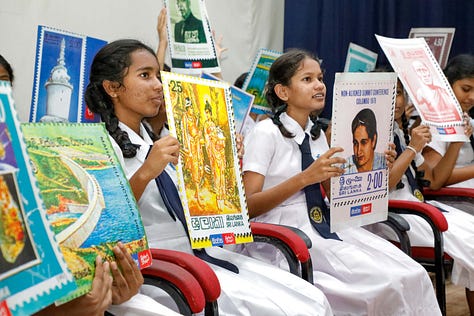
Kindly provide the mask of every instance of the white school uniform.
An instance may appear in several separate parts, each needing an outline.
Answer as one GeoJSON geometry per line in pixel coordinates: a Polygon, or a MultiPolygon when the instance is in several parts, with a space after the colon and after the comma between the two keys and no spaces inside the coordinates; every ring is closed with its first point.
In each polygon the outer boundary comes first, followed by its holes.
{"type": "MultiPolygon", "coordinates": [[[[215,257],[229,261],[238,266],[240,273],[236,274],[224,268],[210,264],[218,277],[221,287],[221,294],[218,301],[220,315],[332,315],[331,309],[327,300],[320,290],[314,288],[311,284],[296,276],[273,266],[228,250],[214,247],[206,249],[208,253],[215,257]]],[[[192,253],[189,239],[180,221],[174,221],[170,216],[163,202],[155,181],[151,181],[147,186],[138,203],[150,247],[177,250],[192,253]]],[[[129,179],[143,163],[149,148],[154,143],[141,125],[141,137],[120,122],[119,127],[128,133],[132,143],[140,145],[135,158],[124,158],[117,144],[113,141],[114,148],[129,179]]],[[[174,169],[168,165],[166,170],[176,182],[176,175],[174,169]]],[[[148,287],[145,294],[151,295],[148,287]]]]}
{"type": "MultiPolygon", "coordinates": [[[[444,243],[444,251],[453,258],[452,283],[474,290],[474,216],[463,211],[442,203],[435,201],[425,201],[428,203],[448,211],[443,213],[448,223],[448,230],[443,233],[444,243]]],[[[410,226],[408,233],[410,240],[412,246],[429,247],[433,247],[434,243],[432,230],[428,223],[420,217],[415,215],[401,215],[409,222],[410,226]]],[[[412,193],[406,175],[403,175],[402,180],[404,188],[391,190],[388,198],[393,199],[413,201],[419,201],[412,193]]],[[[398,240],[391,229],[384,225],[377,224],[376,226],[372,225],[368,227],[371,231],[391,240],[398,240]]],[[[403,138],[403,133],[395,123],[394,133],[397,133],[402,140],[403,138]]],[[[405,149],[404,143],[402,146],[405,149]]],[[[410,170],[413,171],[410,166],[410,170]]]]}
{"type": "MultiPolygon", "coordinates": [[[[326,294],[335,315],[441,315],[430,279],[424,268],[403,253],[389,242],[361,228],[351,228],[337,233],[343,241],[322,238],[312,226],[308,217],[304,192],[300,191],[272,210],[254,219],[255,221],[289,225],[303,230],[310,238],[313,246],[310,250],[312,258],[315,285],[326,294]]],[[[268,189],[301,172],[301,154],[298,146],[309,132],[312,125],[310,120],[304,132],[296,121],[284,113],[281,117],[281,121],[287,130],[294,134],[295,138],[285,138],[274,123],[270,120],[259,122],[250,135],[246,138],[243,171],[256,172],[265,176],[263,190],[268,189]]],[[[264,258],[276,265],[281,265],[281,256],[272,249],[264,245],[248,244],[241,247],[241,252],[253,257],[264,258]]],[[[321,135],[318,139],[310,142],[314,159],[329,149],[325,136],[321,135]]]]}

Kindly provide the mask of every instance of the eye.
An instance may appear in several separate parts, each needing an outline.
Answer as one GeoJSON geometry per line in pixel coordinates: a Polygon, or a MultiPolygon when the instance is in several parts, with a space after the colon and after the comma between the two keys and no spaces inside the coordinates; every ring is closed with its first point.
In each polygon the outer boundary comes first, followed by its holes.
{"type": "Polygon", "coordinates": [[[311,77],[307,76],[303,78],[302,77],[302,81],[306,82],[310,82],[311,81],[311,77]]]}
{"type": "Polygon", "coordinates": [[[145,78],[149,78],[149,73],[147,72],[142,72],[144,73],[140,73],[140,77],[145,78]]]}

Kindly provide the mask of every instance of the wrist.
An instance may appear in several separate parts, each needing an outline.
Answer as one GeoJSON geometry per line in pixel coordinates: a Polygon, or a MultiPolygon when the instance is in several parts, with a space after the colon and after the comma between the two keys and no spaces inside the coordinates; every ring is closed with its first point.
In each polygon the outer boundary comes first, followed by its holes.
{"type": "Polygon", "coordinates": [[[406,148],[407,149],[411,151],[415,154],[415,156],[419,153],[413,146],[409,145],[407,145],[406,148]]]}

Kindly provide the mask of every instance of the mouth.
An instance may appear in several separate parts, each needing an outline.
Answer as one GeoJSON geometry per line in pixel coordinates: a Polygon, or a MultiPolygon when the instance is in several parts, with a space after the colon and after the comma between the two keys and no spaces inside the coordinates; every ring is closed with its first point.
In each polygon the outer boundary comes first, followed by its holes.
{"type": "Polygon", "coordinates": [[[317,93],[312,96],[313,99],[323,99],[325,98],[325,94],[321,92],[319,93],[317,93]]]}

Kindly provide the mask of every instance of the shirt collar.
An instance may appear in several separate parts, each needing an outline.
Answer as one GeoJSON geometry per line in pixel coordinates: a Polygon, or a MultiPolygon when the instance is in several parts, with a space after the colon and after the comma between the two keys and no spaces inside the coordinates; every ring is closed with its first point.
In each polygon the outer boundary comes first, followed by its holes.
{"type": "Polygon", "coordinates": [[[313,124],[309,117],[308,118],[305,129],[303,130],[299,124],[285,112],[281,114],[280,119],[282,123],[287,130],[289,132],[294,135],[294,139],[298,145],[301,145],[305,137],[305,133],[311,136],[310,132],[313,125],[313,124]]]}

